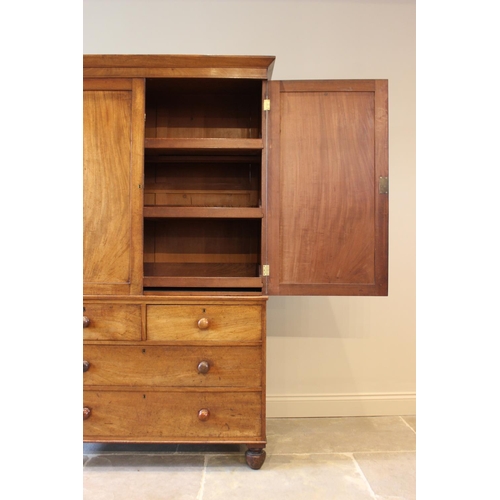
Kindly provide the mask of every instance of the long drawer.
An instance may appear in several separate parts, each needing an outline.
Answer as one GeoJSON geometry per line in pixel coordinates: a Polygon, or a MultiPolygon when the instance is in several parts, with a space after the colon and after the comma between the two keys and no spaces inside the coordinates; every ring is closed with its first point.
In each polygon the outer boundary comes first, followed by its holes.
{"type": "Polygon", "coordinates": [[[262,387],[262,356],[260,347],[187,346],[129,345],[84,345],[84,360],[87,364],[83,378],[85,386],[106,385],[164,387],[262,387]]]}
{"type": "Polygon", "coordinates": [[[141,306],[136,304],[116,304],[101,302],[84,302],[84,321],[83,336],[84,340],[141,340],[141,306]]]}
{"type": "Polygon", "coordinates": [[[260,305],[221,305],[202,304],[198,305],[147,305],[147,339],[154,341],[184,340],[189,341],[260,341],[262,337],[262,309],[260,305]]]}
{"type": "Polygon", "coordinates": [[[261,410],[262,392],[159,392],[84,391],[84,440],[102,439],[127,440],[142,442],[152,441],[207,440],[255,440],[262,439],[262,417],[261,410]]]}

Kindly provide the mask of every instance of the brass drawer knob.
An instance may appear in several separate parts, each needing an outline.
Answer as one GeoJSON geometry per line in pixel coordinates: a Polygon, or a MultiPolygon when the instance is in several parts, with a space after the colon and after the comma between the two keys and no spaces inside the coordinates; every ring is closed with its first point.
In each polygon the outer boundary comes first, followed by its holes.
{"type": "Polygon", "coordinates": [[[84,360],[83,363],[83,372],[89,371],[88,370],[90,366],[90,363],[89,362],[84,360]]]}
{"type": "Polygon", "coordinates": [[[207,329],[209,326],[209,320],[206,318],[201,318],[198,322],[198,328],[202,330],[207,329]]]}
{"type": "Polygon", "coordinates": [[[206,361],[201,361],[198,365],[197,367],[198,373],[203,374],[209,373],[208,372],[210,368],[210,364],[206,361]]]}
{"type": "Polygon", "coordinates": [[[201,409],[200,409],[198,413],[198,417],[200,421],[205,421],[209,419],[210,413],[209,409],[205,408],[201,409]]]}
{"type": "Polygon", "coordinates": [[[89,418],[91,414],[91,409],[87,407],[83,407],[83,420],[85,420],[89,418]]]}
{"type": "Polygon", "coordinates": [[[90,326],[90,320],[87,316],[83,316],[83,328],[86,328],[90,326]]]}

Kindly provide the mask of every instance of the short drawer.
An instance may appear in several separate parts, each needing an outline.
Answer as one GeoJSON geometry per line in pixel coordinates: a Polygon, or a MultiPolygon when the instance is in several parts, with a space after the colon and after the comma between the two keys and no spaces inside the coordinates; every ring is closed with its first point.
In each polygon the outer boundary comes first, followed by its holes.
{"type": "Polygon", "coordinates": [[[132,304],[87,303],[84,303],[84,321],[83,336],[84,340],[141,340],[141,306],[132,304]]]}
{"type": "Polygon", "coordinates": [[[160,440],[164,441],[197,440],[203,439],[212,441],[245,440],[262,440],[262,394],[258,392],[226,392],[222,393],[206,391],[200,392],[136,392],[106,391],[84,391],[84,440],[103,439],[150,441],[160,440]]]}
{"type": "Polygon", "coordinates": [[[260,346],[254,347],[225,347],[131,346],[84,345],[84,360],[87,364],[83,377],[84,386],[105,386],[109,385],[130,386],[173,387],[262,387],[262,354],[260,346]]]}
{"type": "Polygon", "coordinates": [[[258,305],[206,305],[189,306],[183,305],[147,305],[147,340],[171,340],[232,341],[260,341],[262,336],[262,307],[258,305]]]}

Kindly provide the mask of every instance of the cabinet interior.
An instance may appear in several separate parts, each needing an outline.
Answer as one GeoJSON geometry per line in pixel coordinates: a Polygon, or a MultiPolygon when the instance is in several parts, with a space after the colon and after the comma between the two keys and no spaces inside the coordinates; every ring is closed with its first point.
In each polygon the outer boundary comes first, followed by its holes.
{"type": "Polygon", "coordinates": [[[159,79],[146,79],[146,121],[144,167],[144,273],[143,283],[145,291],[217,290],[262,291],[262,279],[260,275],[263,213],[262,206],[263,181],[262,164],[262,81],[241,79],[159,79]]]}
{"type": "Polygon", "coordinates": [[[261,155],[227,155],[175,154],[175,152],[169,155],[145,156],[145,176],[144,207],[261,207],[261,155]]]}
{"type": "Polygon", "coordinates": [[[261,102],[262,82],[258,80],[236,79],[218,79],[180,78],[164,79],[160,78],[146,80],[146,121],[145,138],[260,138],[262,133],[261,116],[261,102]]]}

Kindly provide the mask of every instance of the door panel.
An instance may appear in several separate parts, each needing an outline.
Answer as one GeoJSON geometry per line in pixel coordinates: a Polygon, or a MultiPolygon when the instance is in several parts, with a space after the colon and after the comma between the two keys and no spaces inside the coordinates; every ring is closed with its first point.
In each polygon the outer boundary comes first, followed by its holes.
{"type": "Polygon", "coordinates": [[[144,80],[118,80],[85,80],[83,101],[84,137],[83,155],[84,159],[84,207],[83,212],[84,224],[83,250],[84,256],[84,294],[122,294],[139,293],[142,289],[142,192],[141,188],[144,127],[144,80]]]}
{"type": "Polygon", "coordinates": [[[379,194],[379,177],[387,175],[387,89],[385,81],[309,81],[305,82],[271,82],[269,197],[269,231],[268,235],[270,276],[268,282],[268,293],[286,295],[387,295],[387,194],[379,194]]]}

